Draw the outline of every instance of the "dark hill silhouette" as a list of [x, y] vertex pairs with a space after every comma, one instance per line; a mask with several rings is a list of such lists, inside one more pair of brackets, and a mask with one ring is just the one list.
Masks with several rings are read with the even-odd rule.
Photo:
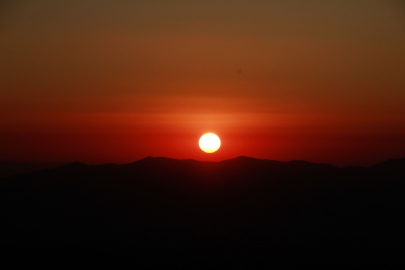
[[67, 163], [29, 163], [7, 162], [0, 162], [0, 178], [7, 177], [17, 174], [32, 172], [38, 171], [44, 169], [49, 169], [58, 167], [63, 165]]
[[112, 164], [88, 165], [81, 163], [71, 163], [56, 168], [16, 175], [0, 179], [2, 224], [1, 237], [3, 245], [19, 250], [22, 246], [33, 252], [40, 249], [51, 250], [73, 250], [75, 255], [78, 250], [112, 257], [128, 255], [135, 256], [137, 262], [162, 266], [170, 264], [207, 267], [217, 265], [250, 266], [265, 263], [271, 264], [282, 263], [287, 267], [308, 264], [320, 264], [324, 266], [339, 264], [343, 267], [354, 262], [360, 266], [375, 265], [377, 259], [382, 264], [390, 256], [394, 256], [405, 242], [402, 217], [404, 206], [405, 159], [391, 160], [367, 168], [355, 167], [339, 168], [326, 164], [316, 164], [304, 161], [284, 162], [243, 157], [216, 162], [147, 157], [131, 164], [119, 165]]

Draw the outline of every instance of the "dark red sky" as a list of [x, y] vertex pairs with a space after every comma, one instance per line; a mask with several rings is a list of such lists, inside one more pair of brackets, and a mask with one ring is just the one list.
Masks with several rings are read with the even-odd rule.
[[[390, 158], [405, 157], [405, 5], [403, 1], [352, 0], [320, 1], [264, 1], [258, 0], [242, 1], [156, 1], [116, 1], [43, 0], [39, 1], [1, 1], [0, 6], [0, 160], [48, 162], [82, 161], [88, 163], [129, 163], [149, 155], [204, 160], [221, 160], [241, 155], [278, 160], [301, 159], [338, 165], [368, 165]], [[206, 132], [216, 133], [222, 139], [222, 147], [214, 154], [203, 153], [198, 146], [199, 137]]]

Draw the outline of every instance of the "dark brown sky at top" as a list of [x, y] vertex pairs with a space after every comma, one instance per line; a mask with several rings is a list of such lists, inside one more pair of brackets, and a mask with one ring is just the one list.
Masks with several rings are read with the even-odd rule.
[[[302, 159], [339, 165], [368, 165], [388, 158], [405, 157], [405, 5], [403, 1], [352, 0], [326, 1], [224, 1], [116, 1], [97, 0], [91, 1], [24, 1], [0, 1], [0, 160], [31, 161], [81, 161], [89, 163], [115, 162], [126, 163], [151, 155], [204, 160], [220, 160], [241, 155], [280, 160]], [[198, 138], [205, 132], [216, 132], [222, 140], [222, 147], [215, 154], [204, 154], [198, 147]]]

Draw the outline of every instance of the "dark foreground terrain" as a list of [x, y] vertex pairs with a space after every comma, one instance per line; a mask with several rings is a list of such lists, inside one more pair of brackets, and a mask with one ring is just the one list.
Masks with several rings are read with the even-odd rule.
[[405, 238], [403, 217], [405, 202], [405, 159], [390, 160], [368, 168], [356, 167], [339, 168], [325, 164], [315, 164], [303, 161], [282, 162], [241, 157], [220, 162], [206, 162], [149, 157], [130, 164], [122, 165], [108, 164], [91, 166], [80, 163], [74, 163], [55, 168], [0, 178], [1, 246], [6, 249], [1, 256], [16, 263], [45, 264], [57, 260], [60, 265], [81, 263], [83, 259], [91, 265], [111, 263], [116, 266], [128, 263], [141, 268], [153, 267], [184, 266], [194, 269], [231, 268], [268, 267], [299, 268], [310, 265], [331, 268], [386, 268], [401, 263]]

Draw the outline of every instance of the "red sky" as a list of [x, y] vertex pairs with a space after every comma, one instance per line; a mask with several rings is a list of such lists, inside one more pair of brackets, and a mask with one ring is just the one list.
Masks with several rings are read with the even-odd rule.
[[[0, 5], [0, 160], [46, 162], [129, 163], [147, 156], [163, 156], [182, 159], [221, 160], [242, 155], [286, 161], [298, 159], [339, 165], [369, 165], [390, 158], [405, 157], [405, 5], [400, 1], [355, 0], [325, 1], [169, 1], [56, 1], [3, 1]], [[215, 154], [204, 154], [198, 147], [199, 137], [207, 132], [217, 133], [223, 144]]]

